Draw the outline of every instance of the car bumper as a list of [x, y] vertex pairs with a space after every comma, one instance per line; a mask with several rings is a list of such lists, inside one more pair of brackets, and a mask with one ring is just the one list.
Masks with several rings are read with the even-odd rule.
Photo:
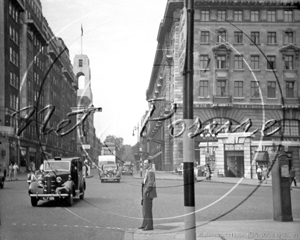
[[45, 200], [50, 200], [61, 199], [61, 198], [63, 199], [69, 197], [69, 194], [64, 193], [62, 194], [40, 194], [36, 193], [38, 194], [30, 194], [28, 195], [32, 198], [35, 198]]
[[122, 178], [120, 176], [116, 177], [117, 176], [113, 177], [108, 177], [104, 176], [100, 178], [102, 179], [100, 180], [113, 180], [111, 181], [115, 180], [119, 180]]

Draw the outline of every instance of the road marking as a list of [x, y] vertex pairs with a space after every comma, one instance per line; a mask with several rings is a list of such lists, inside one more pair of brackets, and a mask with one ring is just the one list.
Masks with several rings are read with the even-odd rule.
[[[45, 226], [52, 227], [60, 227], [58, 226], [66, 227], [83, 228], [91, 228], [99, 229], [104, 228], [106, 227], [97, 226], [92, 226], [84, 225], [86, 226], [74, 225], [69, 225], [49, 224], [39, 224], [33, 223], [30, 225], [38, 227], [41, 226], [47, 227]], [[105, 228], [109, 230], [122, 231], [132, 230], [131, 228], [129, 229], [125, 229], [117, 227], [107, 227]], [[16, 224], [18, 223], [12, 223], [13, 226], [22, 225], [22, 226], [26, 226], [27, 225], [26, 223], [22, 223]]]

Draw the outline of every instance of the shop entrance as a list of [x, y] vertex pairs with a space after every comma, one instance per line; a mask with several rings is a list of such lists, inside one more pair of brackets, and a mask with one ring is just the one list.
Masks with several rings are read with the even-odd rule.
[[229, 152], [225, 152], [224, 164], [225, 168], [225, 177], [243, 177], [244, 175], [244, 152], [242, 151], [227, 151]]

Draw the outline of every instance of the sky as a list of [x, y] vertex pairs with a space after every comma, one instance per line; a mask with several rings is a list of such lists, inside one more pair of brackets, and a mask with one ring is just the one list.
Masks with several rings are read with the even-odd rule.
[[[70, 59], [73, 65], [74, 56], [81, 53], [81, 45], [82, 45], [82, 54], [87, 55], [90, 61], [91, 75], [91, 86], [93, 94], [93, 103], [95, 107], [101, 107], [103, 111], [94, 114], [94, 123], [97, 137], [103, 142], [108, 134], [124, 138], [124, 144], [133, 145], [138, 141], [136, 130], [133, 137], [133, 131], [140, 121], [142, 117], [148, 109], [148, 103], [146, 99], [146, 92], [150, 80], [157, 44], [157, 37], [160, 23], [164, 16], [167, 0], [48, 0], [41, 0], [43, 13], [54, 35], [63, 39], [70, 52]], [[83, 29], [82, 44], [81, 44], [81, 25]]]

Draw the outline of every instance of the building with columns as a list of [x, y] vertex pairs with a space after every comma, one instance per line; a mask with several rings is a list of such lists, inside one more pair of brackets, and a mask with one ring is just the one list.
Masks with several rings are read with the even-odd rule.
[[[237, 0], [202, 1], [195, 0], [194, 25], [194, 102], [193, 107], [194, 111], [195, 127], [190, 129], [186, 126], [185, 131], [195, 132], [196, 128], [219, 129], [218, 134], [210, 134], [206, 131], [194, 137], [195, 149], [195, 161], [201, 165], [209, 163], [217, 176], [256, 178], [256, 168], [262, 164], [270, 166], [276, 150], [280, 146], [290, 153], [290, 164], [296, 167], [298, 180], [300, 176], [300, 113], [299, 109], [300, 89], [299, 75], [300, 65], [299, 59], [300, 45], [300, 1], [255, 0], [251, 1]], [[183, 118], [183, 85], [184, 77], [181, 72], [183, 38], [181, 37], [184, 32], [181, 22], [184, 4], [184, 0], [167, 0], [164, 17], [159, 26], [157, 38], [158, 43], [151, 75], [145, 99], [164, 99], [164, 101], [154, 101], [155, 110], [144, 126], [144, 137], [148, 143], [148, 151], [157, 166], [161, 166], [161, 170], [174, 171], [183, 160], [182, 126], [179, 120]], [[176, 104], [176, 112], [169, 118], [159, 121], [150, 121], [152, 119], [169, 115], [171, 104]], [[169, 126], [174, 126], [174, 130]]]

